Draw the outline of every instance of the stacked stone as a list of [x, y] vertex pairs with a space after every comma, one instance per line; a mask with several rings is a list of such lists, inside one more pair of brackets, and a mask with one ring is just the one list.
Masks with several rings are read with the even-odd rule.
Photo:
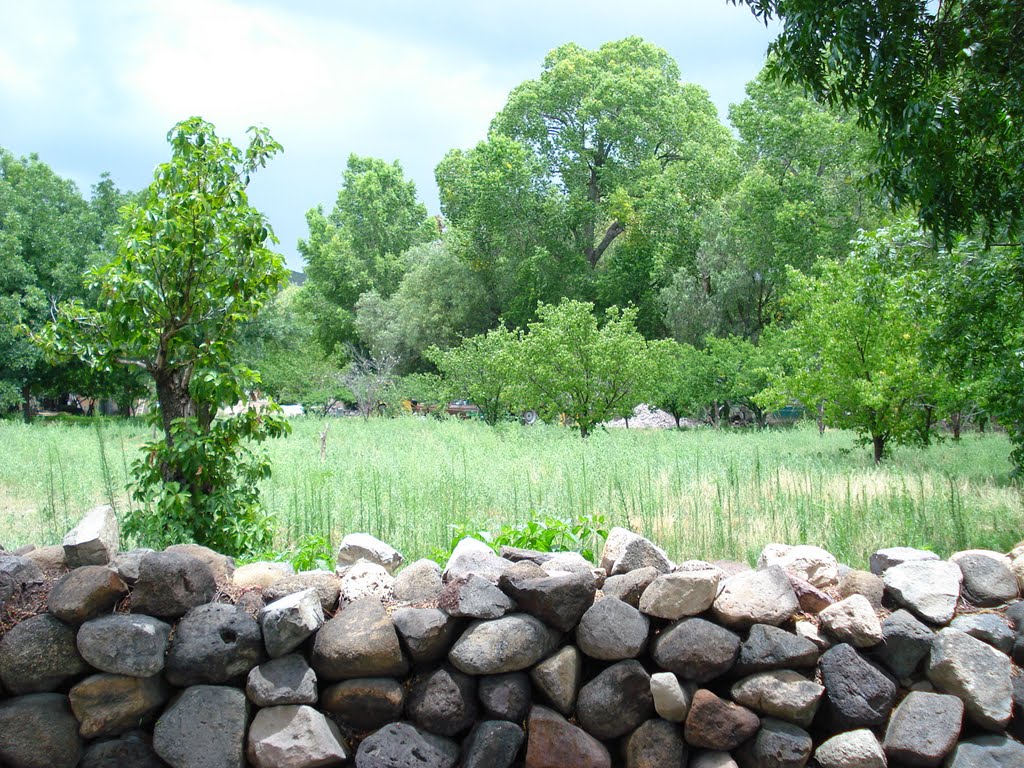
[[[901, 548], [875, 552], [868, 571], [849, 570], [819, 547], [768, 545], [753, 569], [737, 563], [674, 562], [651, 541], [621, 528], [612, 529], [597, 567], [577, 555], [505, 548], [500, 556], [475, 539], [460, 541], [444, 569], [425, 559], [402, 567], [402, 555], [367, 534], [351, 534], [340, 544], [336, 572], [296, 572], [276, 562], [236, 567], [230, 559], [195, 545], [118, 553], [116, 522], [110, 509], [96, 509], [65, 539], [62, 556], [0, 555], [0, 604], [37, 585], [61, 562], [70, 569], [49, 592], [48, 612], [24, 620], [0, 638], [0, 767], [127, 766], [298, 768], [354, 763], [358, 768], [687, 766], [700, 768], [926, 766], [1024, 766], [1024, 680], [1018, 666], [1024, 658], [1024, 547], [1007, 555], [973, 549], [943, 561], [930, 552]], [[214, 601], [228, 585], [243, 594], [237, 605]]]

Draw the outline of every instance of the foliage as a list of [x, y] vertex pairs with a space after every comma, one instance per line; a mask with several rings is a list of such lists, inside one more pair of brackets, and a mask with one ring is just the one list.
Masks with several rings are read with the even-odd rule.
[[695, 416], [702, 413], [714, 398], [709, 394], [712, 386], [712, 378], [709, 357], [690, 345], [668, 339], [649, 343], [651, 354], [657, 365], [655, 396], [652, 401], [656, 407], [671, 414], [679, 427], [684, 416]]
[[154, 418], [163, 427], [163, 439], [149, 443], [134, 470], [137, 486], [132, 495], [142, 504], [125, 527], [156, 544], [190, 539], [229, 554], [262, 545], [271, 528], [260, 509], [256, 481], [267, 474], [270, 465], [250, 450], [247, 443], [285, 434], [289, 426], [271, 409], [216, 421], [217, 409], [242, 401], [259, 382], [258, 374], [235, 362], [234, 342], [240, 330], [282, 286], [286, 275], [281, 257], [265, 247], [274, 238], [263, 216], [248, 203], [246, 191], [251, 175], [281, 149], [264, 129], [250, 129], [250, 143], [244, 151], [216, 135], [213, 125], [193, 116], [177, 125], [167, 134], [173, 157], [157, 168], [153, 181], [138, 203], [125, 206], [116, 236], [117, 257], [89, 275], [99, 298], [99, 309], [90, 309], [77, 302], [62, 305], [57, 320], [39, 339], [52, 355], [78, 357], [97, 367], [132, 366], [145, 371], [155, 385], [159, 408]]
[[485, 421], [492, 425], [507, 416], [516, 400], [516, 369], [517, 351], [521, 336], [502, 325], [483, 334], [465, 339], [460, 345], [446, 351], [435, 348], [429, 350], [428, 355], [443, 376], [450, 395], [453, 399], [466, 399], [478, 406]]
[[385, 299], [395, 292], [405, 271], [404, 253], [410, 248], [437, 238], [437, 223], [427, 216], [425, 207], [416, 200], [415, 183], [406, 180], [399, 163], [353, 155], [349, 157], [335, 205], [328, 215], [320, 206], [307, 212], [309, 237], [299, 242], [299, 251], [305, 259], [307, 279], [302, 296], [316, 322], [317, 337], [327, 355], [337, 353], [344, 344], [356, 342], [355, 307], [361, 294], [373, 290]]
[[904, 261], [904, 241], [919, 234], [913, 229], [897, 227], [861, 235], [854, 244], [854, 251], [844, 264], [826, 263], [815, 280], [793, 274], [799, 292], [793, 298], [799, 317], [788, 334], [796, 362], [791, 373], [760, 400], [765, 405], [782, 405], [788, 396], [812, 408], [822, 402], [829, 424], [852, 428], [873, 446], [875, 463], [879, 463], [891, 445], [912, 442], [916, 439], [917, 405], [932, 386], [932, 372], [924, 353], [924, 345], [933, 329], [935, 315], [927, 291], [927, 276]]
[[601, 422], [631, 415], [636, 405], [644, 401], [653, 390], [652, 379], [654, 368], [646, 343], [635, 327], [636, 310], [611, 308], [606, 313], [604, 325], [599, 326], [590, 303], [564, 300], [557, 305], [541, 305], [537, 312], [539, 320], [532, 323], [516, 350], [515, 377], [521, 385], [516, 402], [520, 410], [534, 409], [545, 420], [556, 423], [564, 414], [585, 438]]
[[487, 298], [479, 277], [444, 243], [436, 241], [412, 248], [404, 254], [409, 266], [396, 292], [387, 299], [376, 291], [364, 292], [355, 305], [355, 328], [360, 340], [373, 355], [392, 355], [400, 360], [400, 368], [405, 371], [422, 370], [427, 362], [424, 357], [425, 350], [431, 346], [446, 348], [454, 346], [463, 336], [481, 333], [486, 330], [490, 317], [481, 307], [486, 306]]
[[19, 159], [0, 147], [0, 411], [22, 400], [26, 419], [31, 418], [31, 401], [34, 394], [53, 393], [67, 386], [68, 374], [80, 372], [80, 367], [49, 365], [39, 350], [19, 328], [37, 331], [50, 320], [53, 309], [60, 301], [85, 298], [85, 288], [81, 276], [104, 235], [100, 222], [72, 182], [58, 176], [35, 155]]
[[473, 529], [465, 524], [456, 524], [449, 526], [452, 535], [447, 549], [436, 549], [432, 556], [440, 565], [446, 563], [458, 543], [465, 538], [474, 538], [488, 544], [498, 554], [504, 546], [527, 549], [543, 552], [576, 552], [590, 562], [595, 563], [600, 550], [608, 535], [607, 523], [603, 515], [595, 514], [573, 519], [553, 515], [533, 516], [523, 523], [502, 525], [494, 532]]
[[920, 0], [895, 0], [883, 3], [866, 0], [735, 0], [745, 2], [760, 19], [780, 18], [784, 29], [771, 47], [771, 68], [788, 82], [802, 84], [819, 100], [856, 110], [861, 123], [876, 132], [879, 143], [877, 180], [896, 207], [917, 206], [922, 222], [949, 242], [956, 234], [972, 232], [977, 224], [983, 224], [991, 237], [1006, 228], [1016, 231], [1024, 211], [1024, 191], [1020, 169], [1024, 164], [1024, 147], [1019, 126], [1024, 122], [1024, 97], [1018, 84], [1024, 79], [1024, 22], [1018, 0], [964, 0], [929, 4]]

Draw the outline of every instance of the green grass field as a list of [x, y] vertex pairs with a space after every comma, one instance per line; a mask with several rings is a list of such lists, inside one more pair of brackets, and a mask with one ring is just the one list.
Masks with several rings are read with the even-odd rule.
[[[902, 545], [930, 548], [942, 554], [975, 546], [1006, 551], [1024, 536], [1024, 506], [1019, 488], [1009, 480], [1008, 443], [1004, 436], [968, 434], [959, 444], [947, 440], [928, 449], [900, 448], [886, 467], [873, 468], [868, 451], [855, 446], [851, 432], [831, 431], [821, 437], [811, 428], [757, 432], [607, 430], [584, 441], [570, 431], [555, 427], [486, 426], [480, 423], [406, 417], [395, 419], [298, 419], [289, 438], [267, 444], [275, 472], [264, 488], [265, 503], [277, 519], [279, 549], [294, 546], [310, 535], [326, 536], [336, 544], [345, 533], [365, 530], [393, 544], [409, 557], [425, 556], [450, 544], [453, 526], [486, 531], [548, 515], [569, 518], [602, 514], [608, 526], [625, 525], [646, 534], [666, 548], [674, 559], [754, 558], [766, 542], [809, 543], [825, 547], [853, 566], [865, 566], [869, 554], [879, 547]], [[75, 420], [27, 426], [0, 420], [0, 543], [9, 548], [27, 543], [54, 544], [84, 510], [112, 498], [121, 511], [128, 502], [124, 488], [129, 466], [148, 428], [140, 422]], [[328, 423], [326, 461], [320, 461], [320, 433]]]

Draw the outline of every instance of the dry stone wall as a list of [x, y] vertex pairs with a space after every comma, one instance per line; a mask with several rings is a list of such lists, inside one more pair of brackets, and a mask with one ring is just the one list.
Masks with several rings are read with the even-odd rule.
[[231, 559], [195, 545], [118, 552], [116, 520], [109, 509], [97, 508], [70, 533], [62, 546], [0, 554], [0, 766], [7, 768], [138, 767], [211, 768], [292, 768], [354, 764], [360, 768], [601, 768], [606, 766], [720, 768], [927, 766], [1021, 768], [1024, 764], [1024, 600], [1024, 546], [1010, 554], [968, 550], [943, 561], [931, 552], [898, 547], [874, 553], [870, 572], [847, 569], [819, 547], [768, 545], [754, 569], [734, 562], [674, 562], [654, 543], [623, 529], [613, 529], [597, 566], [577, 555], [505, 548], [499, 557], [479, 541], [462, 540], [444, 568], [424, 559], [405, 566], [401, 553], [366, 534], [351, 534], [340, 545], [337, 570], [294, 573], [280, 562], [235, 566]]

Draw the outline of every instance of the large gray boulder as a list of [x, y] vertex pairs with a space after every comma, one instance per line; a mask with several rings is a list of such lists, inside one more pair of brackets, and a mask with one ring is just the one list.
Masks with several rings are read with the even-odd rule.
[[171, 629], [170, 625], [151, 617], [139, 614], [113, 614], [88, 621], [79, 628], [76, 641], [79, 652], [88, 664], [104, 672], [140, 677], [148, 677], [159, 674], [163, 670]]
[[54, 691], [81, 675], [89, 671], [89, 667], [79, 653], [75, 641], [75, 629], [49, 614], [40, 614], [27, 619], [16, 625], [0, 639], [0, 684], [13, 695]]
[[681, 766], [686, 764], [687, 750], [679, 725], [656, 718], [648, 720], [642, 724], [625, 739], [625, 768], [661, 768], [665, 766]]
[[900, 609], [891, 614], [882, 624], [883, 642], [873, 650], [873, 655], [898, 679], [903, 680], [909, 678], [928, 655], [934, 638], [934, 632], [905, 609]]
[[962, 593], [966, 600], [976, 606], [988, 607], [1001, 605], [1019, 597], [1019, 586], [1006, 558], [994, 553], [973, 552], [964, 554], [955, 560], [963, 575]]
[[397, 601], [411, 603], [423, 603], [435, 600], [442, 591], [443, 585], [440, 566], [434, 561], [427, 559], [420, 559], [399, 571], [395, 578], [394, 588], [394, 596]]
[[985, 643], [956, 629], [946, 628], [938, 632], [933, 642], [927, 670], [928, 679], [940, 690], [958, 697], [963, 701], [967, 715], [973, 722], [985, 729], [995, 731], [1004, 729], [1009, 721], [1012, 713], [1012, 696], [1011, 663], [1008, 657]]
[[226, 604], [210, 603], [191, 609], [177, 625], [167, 654], [165, 672], [168, 681], [179, 688], [201, 684], [220, 684], [244, 681], [250, 670], [266, 659], [261, 631], [256, 621], [240, 607]]
[[555, 649], [560, 635], [529, 614], [513, 614], [494, 620], [473, 622], [455, 643], [449, 652], [448, 659], [455, 667], [466, 674], [487, 675], [518, 671], [527, 669], [546, 657]]
[[535, 616], [548, 625], [564, 632], [570, 631], [577, 623], [594, 602], [596, 590], [595, 579], [589, 572], [573, 572], [534, 578], [516, 578], [507, 574], [500, 579], [500, 586], [518, 605], [519, 610]]
[[758, 624], [751, 627], [748, 636], [741, 644], [736, 666], [736, 673], [746, 675], [755, 672], [786, 668], [797, 669], [813, 667], [817, 664], [820, 654], [818, 646], [808, 639], [774, 626]]
[[780, 625], [798, 612], [799, 604], [789, 578], [781, 567], [776, 565], [762, 570], [738, 574], [726, 579], [713, 605], [712, 611], [717, 620], [729, 627], [744, 628], [757, 624]]
[[964, 704], [954, 696], [912, 690], [894, 711], [887, 726], [883, 746], [888, 758], [902, 764], [913, 766], [938, 766], [955, 745], [960, 735], [964, 711]]
[[883, 635], [881, 624], [875, 611], [866, 597], [859, 594], [855, 594], [825, 608], [818, 614], [821, 625], [829, 634], [840, 642], [847, 642], [855, 647], [862, 648], [874, 646], [882, 641]]
[[92, 742], [85, 750], [78, 768], [160, 768], [165, 768], [166, 764], [159, 758], [153, 749], [151, 736], [143, 731], [134, 730], [116, 739], [105, 739]]
[[338, 606], [340, 594], [340, 580], [336, 574], [322, 570], [311, 570], [284, 576], [275, 581], [263, 589], [262, 594], [264, 601], [269, 604], [286, 596], [313, 588], [316, 592], [323, 612], [334, 612]]
[[372, 597], [351, 604], [323, 625], [316, 635], [313, 648], [312, 665], [319, 679], [333, 682], [353, 678], [404, 675], [408, 669], [408, 662], [402, 651], [394, 624], [381, 603]]
[[529, 713], [532, 702], [532, 692], [530, 678], [524, 671], [502, 674], [479, 677], [478, 695], [485, 714], [489, 718], [520, 723], [524, 721]]
[[900, 605], [904, 606], [924, 621], [940, 625], [947, 624], [953, 617], [960, 594], [962, 572], [956, 564], [937, 560], [913, 560], [889, 567], [883, 574], [886, 589]]
[[483, 542], [473, 538], [467, 537], [459, 541], [453, 550], [442, 573], [442, 580], [446, 583], [454, 578], [474, 573], [487, 579], [493, 583], [498, 584], [501, 576], [512, 567], [513, 563], [497, 556], [491, 548]]
[[260, 707], [269, 707], [287, 705], [316, 704], [318, 699], [316, 675], [303, 656], [296, 653], [276, 658], [254, 667], [248, 674], [246, 684], [246, 695], [253, 704]]
[[907, 562], [926, 561], [936, 561], [940, 560], [939, 556], [934, 552], [906, 547], [895, 547], [878, 550], [869, 557], [869, 565], [871, 573], [881, 576], [891, 567]]
[[477, 619], [493, 619], [498, 618], [515, 609], [515, 603], [495, 584], [483, 577], [475, 574], [469, 574], [449, 580], [438, 597], [438, 607], [454, 617]]
[[336, 764], [349, 758], [343, 739], [337, 726], [313, 707], [302, 705], [286, 705], [260, 709], [249, 727], [246, 753], [252, 768], [307, 768]]
[[118, 552], [120, 535], [118, 522], [112, 507], [108, 504], [92, 508], [73, 529], [66, 534], [62, 542], [67, 567], [72, 569], [87, 565], [107, 565]]
[[463, 757], [462, 768], [510, 768], [519, 752], [525, 737], [523, 730], [519, 725], [505, 721], [480, 721], [473, 729], [463, 744]]
[[804, 768], [810, 758], [813, 746], [811, 736], [803, 729], [791, 723], [771, 718], [764, 718], [761, 722], [761, 727], [753, 739], [749, 740], [736, 751], [737, 761], [742, 768]]
[[163, 713], [156, 722], [153, 735], [153, 747], [159, 756], [173, 768], [245, 768], [245, 737], [249, 714], [249, 704], [242, 690], [232, 687], [199, 685], [187, 688]]
[[962, 614], [953, 619], [950, 626], [987, 643], [1001, 652], [1010, 655], [1014, 644], [1014, 632], [1010, 628], [1005, 618], [996, 613], [977, 613], [973, 614]]
[[32, 560], [26, 557], [16, 556], [1, 552], [0, 557], [0, 607], [14, 596], [28, 587], [44, 583], [44, 576], [40, 567]]
[[716, 596], [722, 573], [720, 569], [705, 563], [703, 568], [693, 567], [658, 576], [644, 591], [640, 599], [639, 608], [642, 613], [662, 619], [675, 620], [703, 613], [710, 608]]
[[142, 555], [138, 563], [138, 574], [132, 593], [132, 607], [134, 611], [164, 619], [176, 619], [195, 607], [210, 602], [216, 593], [216, 582], [213, 572], [207, 563], [193, 556], [179, 553], [155, 552]]
[[648, 643], [649, 621], [637, 608], [615, 598], [606, 597], [594, 603], [583, 615], [576, 629], [576, 638], [579, 649], [590, 658], [612, 661], [638, 657], [643, 651]]
[[79, 724], [71, 711], [67, 696], [54, 693], [39, 693], [19, 697], [0, 702], [0, 763], [14, 768], [76, 768], [82, 755], [82, 742], [79, 736]]

